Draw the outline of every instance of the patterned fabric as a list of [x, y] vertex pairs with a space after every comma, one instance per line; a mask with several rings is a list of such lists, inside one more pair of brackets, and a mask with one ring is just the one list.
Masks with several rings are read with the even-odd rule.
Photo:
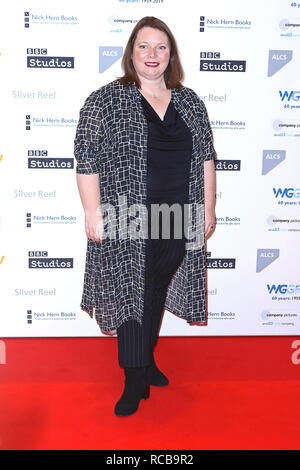
[[[76, 172], [82, 174], [100, 174], [101, 208], [108, 207], [117, 208], [116, 237], [106, 237], [99, 243], [88, 239], [81, 308], [94, 317], [102, 330], [113, 331], [126, 321], [132, 319], [142, 323], [144, 303], [146, 239], [142, 237], [138, 238], [128, 237], [122, 228], [118, 226], [119, 221], [127, 215], [128, 208], [135, 204], [146, 207], [147, 185], [147, 124], [141, 102], [141, 95], [135, 86], [123, 86], [117, 79], [93, 92], [86, 100], [81, 110], [75, 138], [74, 154], [77, 162]], [[165, 305], [166, 309], [190, 323], [207, 324], [204, 228], [204, 184], [203, 161], [216, 159], [212, 133], [205, 105], [192, 89], [185, 87], [181, 90], [172, 89], [171, 99], [180, 115], [190, 129], [193, 140], [189, 186], [188, 240], [194, 234], [200, 242], [186, 245], [187, 251], [182, 263], [174, 275], [169, 285]], [[140, 218], [144, 221], [142, 212]]]

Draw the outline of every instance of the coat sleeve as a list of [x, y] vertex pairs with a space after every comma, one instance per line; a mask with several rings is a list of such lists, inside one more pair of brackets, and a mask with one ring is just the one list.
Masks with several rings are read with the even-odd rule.
[[99, 173], [100, 153], [101, 120], [101, 105], [98, 91], [95, 91], [87, 98], [79, 113], [79, 121], [77, 126], [74, 144], [74, 154], [77, 164], [76, 169], [76, 173], [85, 174], [94, 174]]
[[201, 114], [202, 126], [202, 131], [201, 142], [203, 161], [213, 160], [217, 160], [217, 154], [214, 147], [214, 143], [213, 134], [210, 123], [207, 110], [205, 104], [199, 97]]
[[202, 153], [202, 161], [217, 160], [217, 154], [214, 147], [213, 133], [211, 127], [206, 107], [204, 103], [195, 91], [189, 88], [186, 88], [190, 94], [192, 100], [192, 104], [194, 108], [198, 120], [200, 120], [201, 134], [200, 136]]

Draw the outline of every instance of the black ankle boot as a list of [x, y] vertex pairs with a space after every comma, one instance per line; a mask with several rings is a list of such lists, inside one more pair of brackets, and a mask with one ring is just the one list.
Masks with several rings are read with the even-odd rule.
[[149, 397], [150, 391], [149, 385], [146, 380], [146, 367], [130, 367], [128, 368], [124, 368], [125, 374], [125, 385], [123, 393], [121, 397], [115, 406], [115, 414], [118, 416], [127, 416], [132, 414], [136, 412], [138, 408], [141, 399], [146, 399]]
[[153, 355], [152, 356], [152, 360], [151, 364], [147, 369], [147, 381], [149, 385], [160, 386], [165, 386], [169, 384], [169, 380], [168, 379], [158, 368], [155, 362]]

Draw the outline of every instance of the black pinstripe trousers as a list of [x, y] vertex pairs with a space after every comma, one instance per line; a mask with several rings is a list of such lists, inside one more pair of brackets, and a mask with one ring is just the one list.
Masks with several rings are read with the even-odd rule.
[[156, 343], [162, 318], [167, 293], [167, 289], [172, 277], [183, 260], [185, 253], [185, 238], [173, 239], [174, 220], [171, 216], [171, 230], [169, 239], [161, 239], [161, 226], [160, 228], [160, 239], [152, 239], [149, 237], [146, 241], [145, 295], [144, 300], [143, 322], [141, 326], [136, 320], [130, 320], [124, 323], [117, 329], [118, 343], [118, 358], [120, 367], [143, 367], [151, 364], [153, 350]]

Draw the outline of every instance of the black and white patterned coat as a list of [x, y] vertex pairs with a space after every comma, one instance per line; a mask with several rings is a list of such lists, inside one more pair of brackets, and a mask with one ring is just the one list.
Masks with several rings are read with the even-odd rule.
[[[147, 122], [144, 116], [140, 93], [134, 85], [126, 86], [115, 80], [93, 92], [86, 100], [80, 112], [80, 117], [76, 132], [74, 153], [77, 163], [76, 172], [82, 174], [92, 174], [99, 173], [101, 201], [101, 205], [109, 204], [115, 207], [120, 207], [120, 201], [125, 201], [128, 207], [134, 204], [146, 205], [147, 157]], [[201, 242], [191, 243], [192, 249], [187, 249], [185, 257], [173, 277], [168, 287], [165, 308], [190, 323], [196, 322], [203, 325], [207, 324], [205, 255], [204, 232], [204, 181], [203, 164], [205, 160], [216, 159], [211, 128], [204, 103], [192, 89], [183, 86], [182, 90], [172, 89], [171, 98], [175, 107], [191, 131], [193, 140], [189, 186], [189, 234], [193, 231]], [[104, 238], [100, 244], [87, 239], [86, 260], [81, 308], [94, 317], [102, 330], [113, 331], [128, 319], [135, 319], [141, 324], [144, 304], [145, 262], [146, 239], [141, 237], [135, 239], [131, 237], [117, 236]], [[120, 216], [124, 207], [117, 210]]]

